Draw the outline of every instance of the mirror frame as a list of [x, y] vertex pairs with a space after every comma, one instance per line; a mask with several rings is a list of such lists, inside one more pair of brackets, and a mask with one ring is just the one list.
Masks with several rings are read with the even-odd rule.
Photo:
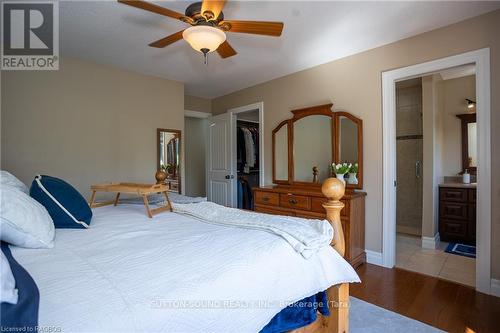
[[456, 115], [461, 121], [461, 146], [462, 154], [461, 152], [462, 158], [462, 170], [461, 174], [465, 173], [465, 169], [468, 169], [470, 173], [475, 175], [477, 172], [477, 167], [467, 167], [469, 157], [468, 152], [468, 123], [477, 123], [476, 117], [476, 113], [469, 113], [467, 114], [462, 114]]
[[[336, 130], [340, 124], [340, 117], [344, 116], [356, 123], [358, 130], [358, 162], [359, 168], [357, 177], [358, 179], [358, 184], [346, 184], [346, 189], [363, 189], [363, 128], [361, 119], [347, 112], [332, 112], [333, 103], [327, 104], [304, 108], [291, 111], [293, 115], [292, 118], [282, 121], [272, 130], [272, 178], [274, 184], [281, 185], [295, 186], [313, 188], [321, 188], [321, 183], [306, 182], [294, 180], [294, 156], [293, 152], [294, 142], [294, 123], [302, 118], [313, 115], [322, 115], [331, 117], [332, 123], [332, 130], [331, 134], [332, 146], [332, 162], [339, 163], [339, 156], [340, 152], [339, 141], [339, 137], [340, 133]], [[275, 135], [285, 125], [287, 126], [288, 136], [287, 140], [288, 144], [288, 180], [280, 180], [276, 179], [275, 145], [276, 145]]]
[[[179, 147], [179, 159], [181, 158], [182, 151], [183, 147], [182, 140], [182, 131], [180, 130], [173, 129], [157, 128], [157, 171], [160, 170], [160, 137], [162, 132], [172, 132], [177, 134], [179, 138], [180, 142]], [[178, 193], [181, 194], [182, 185], [181, 172], [181, 161], [179, 160], [179, 173], [177, 178], [178, 186]]]
[[[358, 181], [358, 184], [346, 184], [347, 188], [363, 189], [363, 124], [361, 119], [347, 112], [335, 112], [335, 128], [338, 129], [340, 128], [340, 118], [345, 117], [354, 122], [357, 126], [357, 137], [358, 171], [357, 177]], [[336, 163], [341, 163], [340, 154], [340, 130], [335, 130], [335, 146], [334, 159]]]
[[[290, 179], [292, 179], [292, 175], [290, 173], [291, 168], [290, 167], [290, 157], [291, 155], [289, 149], [291, 145], [291, 140], [293, 140], [291, 133], [291, 120], [283, 120], [272, 132], [272, 177], [273, 183], [278, 184], [282, 184], [284, 185], [289, 184]], [[288, 173], [286, 181], [282, 179], [280, 180], [276, 179], [276, 161], [275, 157], [276, 155], [275, 151], [276, 143], [276, 139], [275, 137], [277, 132], [285, 125], [287, 126], [287, 148], [288, 162], [287, 167]]]

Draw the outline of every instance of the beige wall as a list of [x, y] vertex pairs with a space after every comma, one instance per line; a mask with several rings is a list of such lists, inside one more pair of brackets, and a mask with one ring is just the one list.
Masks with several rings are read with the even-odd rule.
[[2, 88], [1, 114], [2, 120], [1, 147], [1, 168], [10, 171], [26, 183], [30, 183], [36, 173], [52, 175], [65, 179], [74, 185], [87, 197], [91, 183], [110, 181], [126, 181], [153, 182], [157, 160], [156, 128], [184, 129], [184, 88], [182, 83], [141, 75], [107, 66], [103, 66], [63, 57], [59, 71], [8, 71], [2, 73]]
[[[492, 170], [500, 170], [500, 121], [500, 33], [500, 10], [478, 17], [394, 43], [312, 68], [245, 89], [213, 100], [212, 109], [215, 114], [224, 112], [231, 108], [263, 101], [265, 109], [265, 139], [266, 183], [271, 183], [271, 131], [282, 120], [291, 117], [290, 110], [302, 107], [333, 102], [335, 110], [347, 110], [364, 120], [364, 188], [368, 194], [366, 201], [366, 247], [370, 250], [380, 252], [382, 248], [382, 140], [381, 72], [486, 47], [491, 48], [491, 82]], [[492, 221], [493, 247], [492, 258], [500, 257], [500, 174], [492, 171]], [[500, 261], [494, 261], [492, 266], [494, 278], [500, 278]]]
[[475, 83], [475, 75], [460, 78], [447, 80], [441, 82], [441, 92], [443, 100], [442, 104], [443, 120], [443, 153], [442, 176], [455, 176], [462, 171], [461, 148], [461, 121], [455, 115], [467, 113], [467, 109], [466, 98], [476, 100]]
[[442, 80], [439, 74], [422, 77], [423, 125], [423, 193], [422, 236], [433, 238], [438, 231], [439, 215], [438, 216], [439, 198], [438, 185], [442, 180], [443, 146], [443, 116], [442, 107], [443, 103], [442, 88], [441, 84]]
[[211, 105], [211, 100], [206, 98], [197, 97], [195, 96], [185, 95], [184, 98], [184, 109], [186, 110], [202, 112], [210, 113], [212, 112]]
[[205, 144], [207, 136], [208, 126], [208, 120], [201, 118], [185, 117], [185, 146], [186, 150], [185, 155], [185, 183], [186, 195], [191, 196], [206, 196], [206, 180], [205, 157]]

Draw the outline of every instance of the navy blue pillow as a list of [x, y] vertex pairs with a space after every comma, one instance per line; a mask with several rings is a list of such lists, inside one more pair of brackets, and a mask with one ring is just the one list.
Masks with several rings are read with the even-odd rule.
[[36, 176], [31, 185], [30, 191], [30, 195], [45, 207], [53, 220], [54, 224], [56, 228], [87, 228], [91, 221], [92, 216], [92, 212], [88, 204], [82, 195], [72, 186], [68, 183], [58, 178], [43, 175], [41, 176]]

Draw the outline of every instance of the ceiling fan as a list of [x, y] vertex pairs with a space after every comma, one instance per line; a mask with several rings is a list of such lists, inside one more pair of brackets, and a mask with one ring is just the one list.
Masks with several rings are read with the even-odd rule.
[[226, 32], [244, 33], [280, 37], [283, 29], [283, 22], [252, 21], [230, 20], [225, 20], [222, 10], [226, 1], [205, 0], [191, 4], [186, 9], [184, 14], [162, 7], [152, 3], [140, 0], [118, 0], [118, 2], [179, 20], [191, 25], [192, 26], [149, 44], [150, 47], [163, 48], [181, 39], [185, 39], [196, 51], [203, 53], [206, 65], [208, 53], [215, 51], [223, 58], [227, 58], [236, 55], [237, 53], [226, 39]]

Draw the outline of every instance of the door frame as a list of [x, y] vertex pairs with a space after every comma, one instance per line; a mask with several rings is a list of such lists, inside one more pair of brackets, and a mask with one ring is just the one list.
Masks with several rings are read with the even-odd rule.
[[476, 290], [487, 294], [491, 294], [491, 177], [491, 143], [490, 58], [490, 48], [481, 49], [394, 70], [382, 72], [382, 97], [383, 147], [383, 230], [382, 265], [391, 268], [395, 266], [396, 250], [396, 190], [395, 186], [396, 174], [396, 81], [418, 77], [452, 67], [474, 63], [476, 67], [476, 107], [478, 134], [477, 196], [476, 237]]
[[[236, 158], [237, 154], [236, 129], [236, 122], [237, 118], [236, 115], [240, 113], [256, 110], [258, 110], [259, 116], [259, 185], [262, 186], [264, 185], [264, 146], [264, 101], [255, 103], [234, 108], [228, 110], [230, 124], [231, 128], [230, 133], [231, 131], [231, 152], [232, 156], [231, 160], [233, 164], [233, 170], [237, 170], [237, 163]], [[234, 182], [233, 198], [235, 204], [237, 200], [237, 184], [238, 183]]]

